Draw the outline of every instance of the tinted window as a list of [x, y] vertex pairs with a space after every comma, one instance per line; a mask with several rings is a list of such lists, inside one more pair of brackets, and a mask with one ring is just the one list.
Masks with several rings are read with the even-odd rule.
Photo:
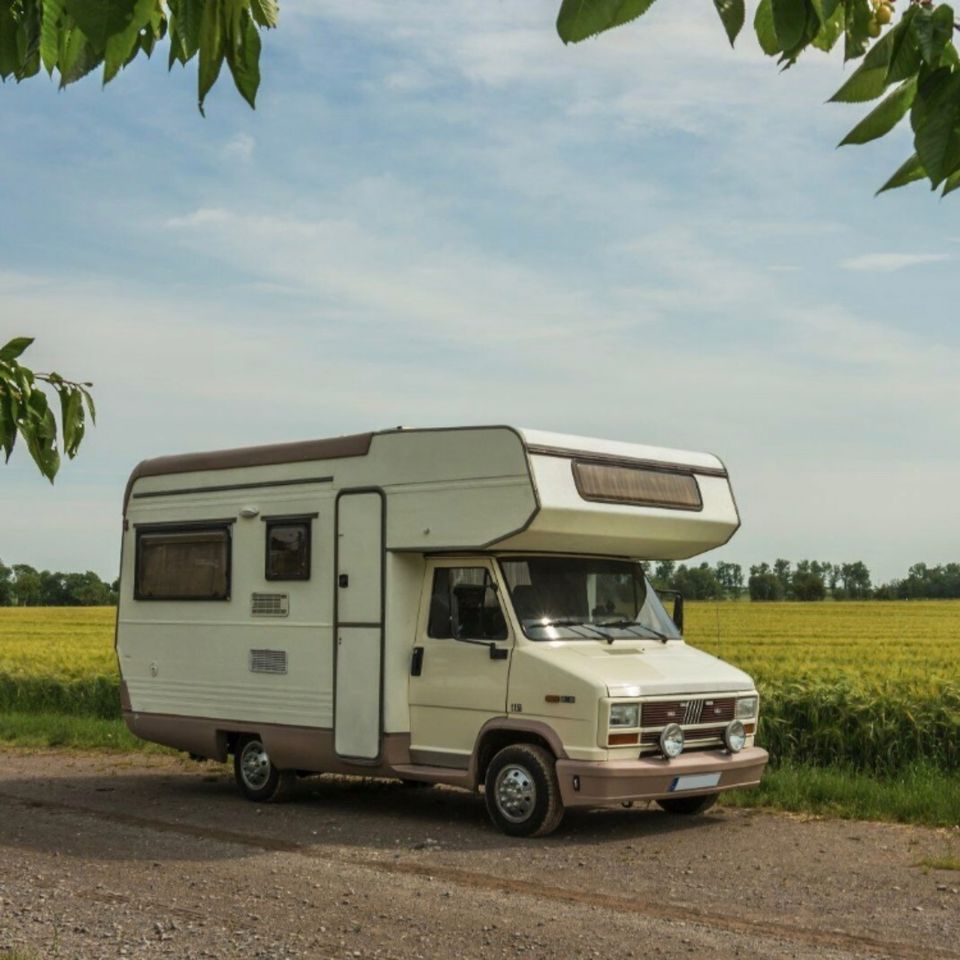
[[428, 636], [436, 638], [501, 640], [508, 638], [506, 623], [489, 571], [485, 568], [438, 568], [434, 573], [428, 628]]
[[206, 528], [166, 528], [162, 530], [137, 530], [137, 544], [135, 597], [142, 600], [224, 600], [229, 598], [230, 586], [230, 529], [226, 527]]
[[271, 520], [266, 522], [266, 536], [267, 540], [265, 576], [267, 580], [289, 580], [310, 579], [310, 521]]

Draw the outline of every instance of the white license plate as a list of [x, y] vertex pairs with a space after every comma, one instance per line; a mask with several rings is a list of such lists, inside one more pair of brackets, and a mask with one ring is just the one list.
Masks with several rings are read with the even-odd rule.
[[714, 773], [696, 774], [675, 777], [668, 788], [670, 792], [699, 789], [703, 789], [717, 786], [720, 780], [721, 774], [718, 772]]

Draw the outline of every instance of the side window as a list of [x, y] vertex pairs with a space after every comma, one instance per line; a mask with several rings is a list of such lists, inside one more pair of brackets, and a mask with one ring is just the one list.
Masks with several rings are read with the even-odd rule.
[[434, 573], [427, 634], [433, 638], [499, 640], [507, 639], [506, 621], [489, 571], [483, 567], [437, 568]]
[[311, 574], [311, 520], [307, 518], [267, 518], [266, 523], [266, 546], [265, 577], [268, 581], [291, 580], [308, 580]]
[[228, 600], [230, 596], [230, 561], [231, 539], [229, 526], [193, 527], [137, 528], [136, 545], [135, 598], [139, 600]]

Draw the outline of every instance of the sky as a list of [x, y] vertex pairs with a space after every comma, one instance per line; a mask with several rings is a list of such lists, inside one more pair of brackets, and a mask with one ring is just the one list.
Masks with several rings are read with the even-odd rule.
[[489, 4], [376, 3], [371, 0], [281, 0], [281, 25], [264, 40], [263, 81], [255, 113], [239, 99], [225, 71], [201, 118], [195, 107], [196, 64], [167, 73], [165, 50], [128, 68], [105, 89], [92, 77], [60, 93], [46, 77], [0, 87], [5, 133], [0, 162], [0, 341], [23, 334], [37, 338], [23, 361], [95, 384], [99, 421], [51, 488], [20, 448], [0, 473], [0, 559], [51, 569], [91, 569], [112, 580], [118, 565], [122, 492], [131, 467], [145, 457], [394, 427], [498, 423], [717, 453], [729, 468], [744, 525], [729, 545], [702, 558], [750, 564], [779, 557], [866, 561], [877, 582], [904, 575], [910, 563], [959, 561], [960, 329], [955, 318], [960, 199], [941, 200], [919, 184], [875, 198], [872, 194], [911, 152], [908, 129], [869, 146], [834, 148], [866, 109], [824, 102], [849, 74], [838, 55], [811, 54], [786, 73], [762, 55], [748, 30], [732, 51], [712, 5], [660, 1], [637, 23], [567, 48], [554, 33], [557, 0], [500, 0]]

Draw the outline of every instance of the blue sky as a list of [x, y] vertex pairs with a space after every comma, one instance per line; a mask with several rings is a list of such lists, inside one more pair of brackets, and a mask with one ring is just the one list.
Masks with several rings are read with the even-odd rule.
[[956, 200], [940, 201], [919, 185], [874, 199], [872, 193], [910, 152], [908, 130], [868, 147], [833, 148], [864, 110], [823, 103], [845, 76], [839, 57], [812, 56], [782, 75], [747, 32], [732, 52], [712, 8], [661, 0], [640, 23], [565, 49], [554, 33], [555, 2], [508, 0], [486, 5], [387, 4], [361, 0], [281, 2], [281, 28], [266, 38], [259, 109], [252, 113], [222, 78], [201, 119], [195, 108], [195, 66], [166, 74], [165, 56], [132, 66], [104, 91], [93, 77], [60, 94], [46, 79], [1, 87], [6, 137], [0, 163], [4, 218], [0, 239], [0, 336], [33, 335], [32, 364], [94, 381], [101, 423], [50, 489], [19, 450], [1, 475], [0, 558], [51, 568], [92, 568], [112, 578], [117, 562], [121, 495], [128, 471], [142, 457], [388, 427], [495, 422], [717, 452], [730, 469], [745, 525], [729, 546], [705, 559], [865, 559], [878, 580], [903, 574], [910, 563], [958, 560], [960, 460], [960, 346], [952, 281], [960, 246]]

